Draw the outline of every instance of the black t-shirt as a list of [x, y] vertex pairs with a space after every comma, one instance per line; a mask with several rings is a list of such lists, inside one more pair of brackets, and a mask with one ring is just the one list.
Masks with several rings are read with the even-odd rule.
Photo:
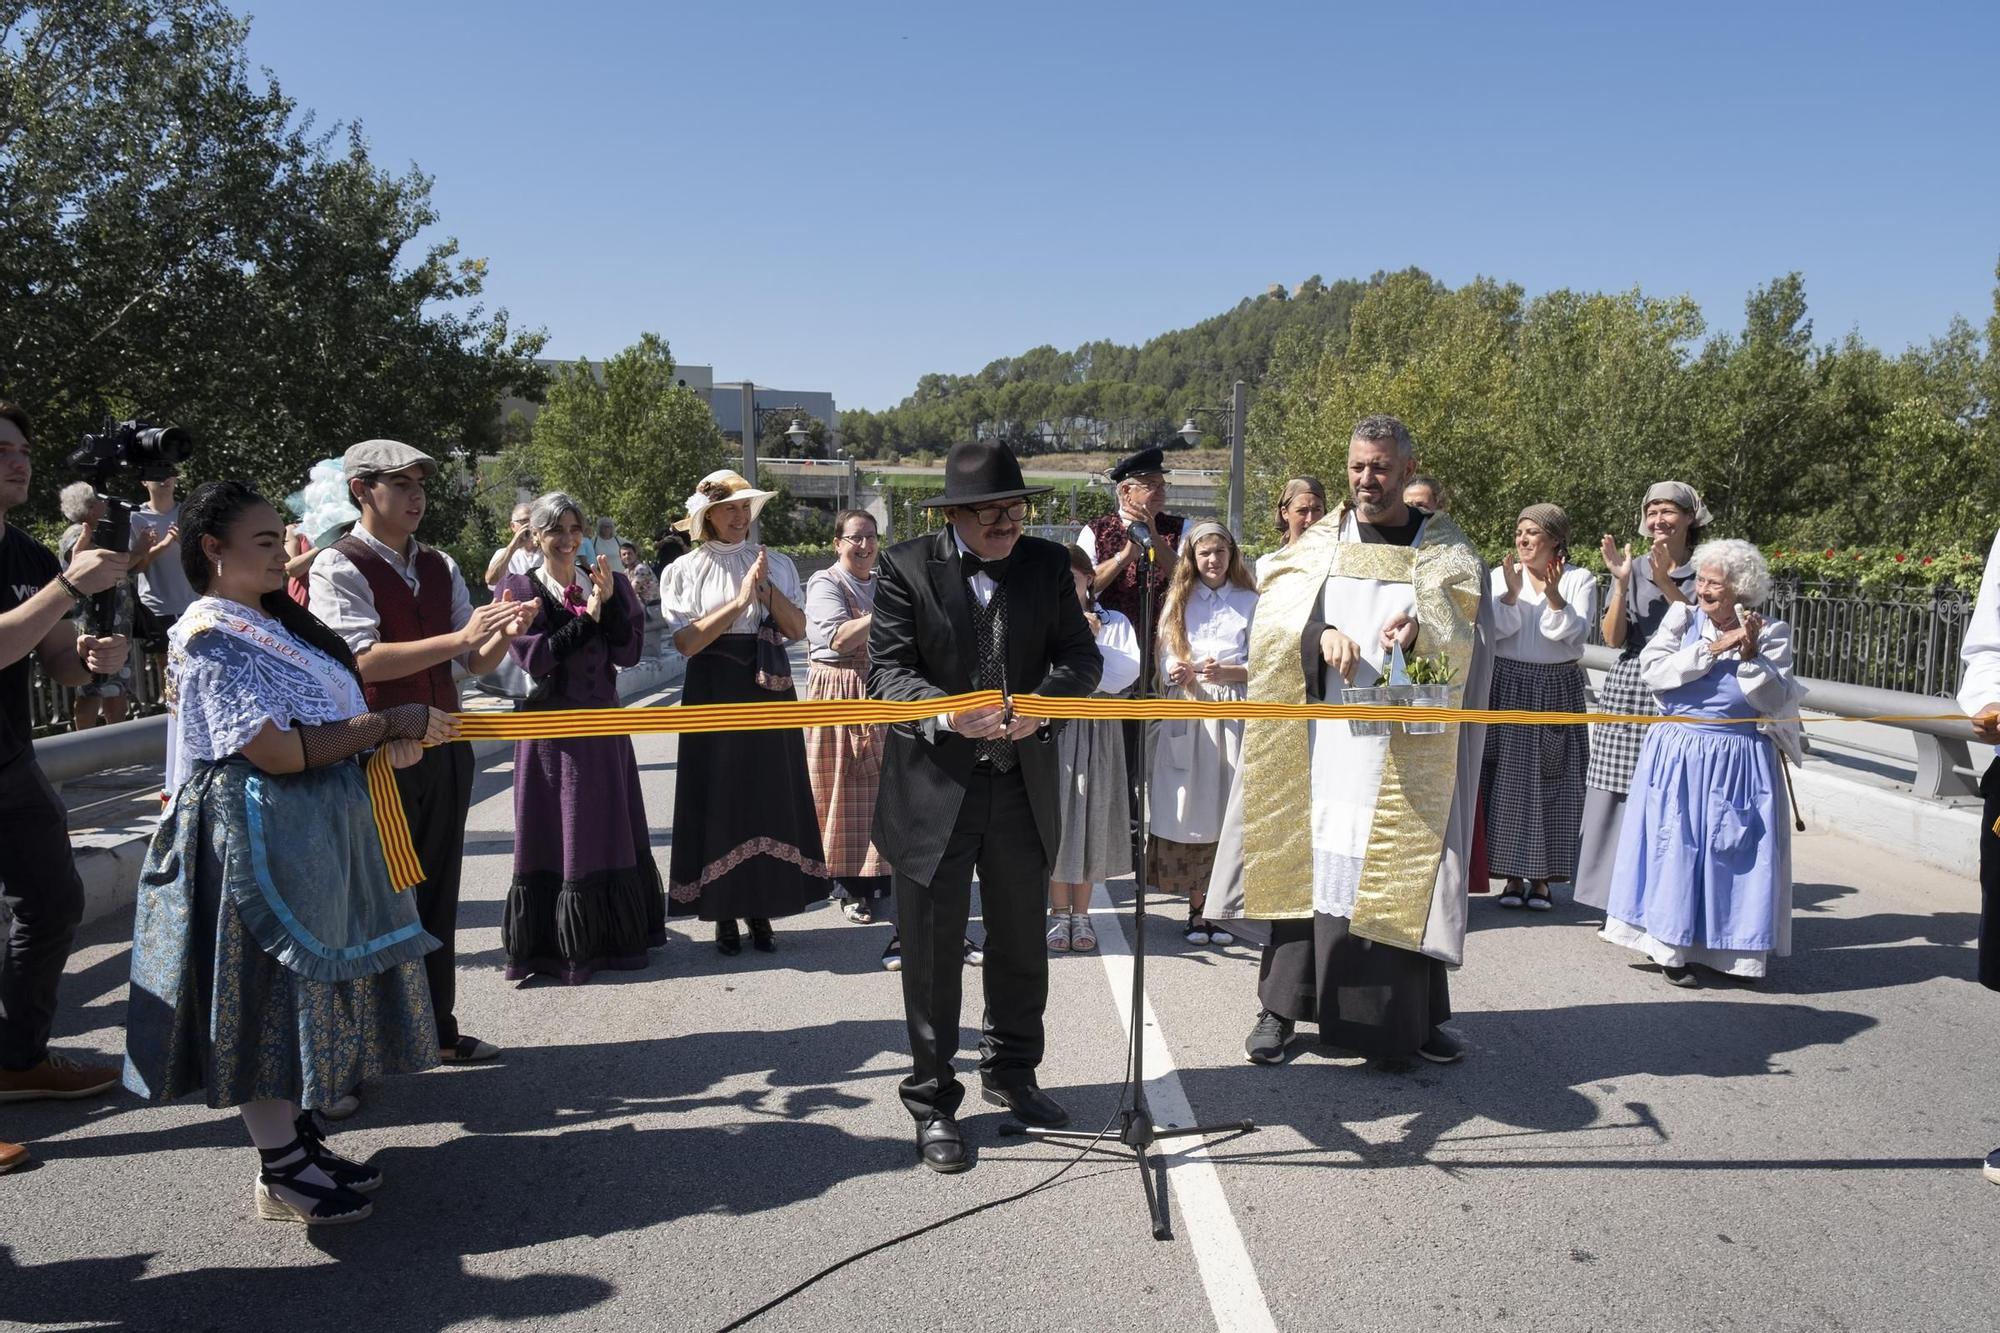
[[[13, 610], [34, 596], [61, 571], [56, 556], [22, 530], [9, 524], [0, 538], [0, 615]], [[30, 700], [32, 652], [0, 669], [0, 764], [11, 762], [29, 745], [32, 735]]]
[[1360, 521], [1357, 516], [1356, 525], [1360, 540], [1365, 543], [1411, 546], [1416, 540], [1422, 524], [1431, 514], [1412, 506], [1408, 510], [1407, 522], [1398, 526], [1377, 526]]

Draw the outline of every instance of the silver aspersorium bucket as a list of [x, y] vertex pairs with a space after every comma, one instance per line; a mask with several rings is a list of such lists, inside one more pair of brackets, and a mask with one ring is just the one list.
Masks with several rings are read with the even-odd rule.
[[[1399, 691], [1383, 687], [1348, 687], [1342, 693], [1339, 703], [1361, 706], [1378, 706], [1398, 702], [1390, 697]], [[1367, 721], [1350, 718], [1347, 723], [1353, 737], [1388, 737], [1392, 724], [1386, 721]]]
[[[1451, 708], [1453, 686], [1447, 683], [1413, 685], [1402, 688], [1410, 698], [1397, 702], [1407, 702], [1413, 706], [1431, 708]], [[1449, 724], [1441, 721], [1407, 721], [1402, 724], [1404, 732], [1411, 735], [1434, 735], [1444, 733]]]

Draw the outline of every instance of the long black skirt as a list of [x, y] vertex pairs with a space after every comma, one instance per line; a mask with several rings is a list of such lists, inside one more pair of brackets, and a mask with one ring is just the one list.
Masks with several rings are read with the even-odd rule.
[[1435, 1027], [1451, 1015], [1446, 965], [1420, 953], [1354, 937], [1345, 918], [1317, 912], [1312, 919], [1275, 920], [1260, 963], [1259, 996], [1262, 1007], [1286, 1019], [1317, 1023], [1322, 1043], [1374, 1058], [1398, 1058], [1412, 1055]]
[[[834, 882], [826, 867], [801, 730], [785, 729], [682, 734], [679, 745], [669, 892], [669, 913], [708, 921], [793, 915], [828, 897]], [[683, 704], [770, 702], [796, 698], [796, 691], [772, 692], [756, 684], [754, 635], [723, 635], [688, 661]]]

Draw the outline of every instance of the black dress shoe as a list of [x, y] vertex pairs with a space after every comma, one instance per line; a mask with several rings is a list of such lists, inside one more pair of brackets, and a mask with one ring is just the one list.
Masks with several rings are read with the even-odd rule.
[[771, 921], [766, 918], [748, 918], [752, 947], [761, 952], [770, 953], [775, 952], [774, 933]]
[[1008, 1109], [1022, 1124], [1050, 1128], [1060, 1127], [1069, 1123], [1070, 1116], [1058, 1103], [1033, 1085], [1016, 1088], [1003, 1088], [982, 1084], [982, 1097], [986, 1102]]
[[719, 952], [726, 956], [734, 956], [740, 954], [742, 949], [740, 930], [735, 919], [724, 919], [716, 923], [715, 943]]
[[923, 1164], [934, 1171], [947, 1174], [962, 1172], [971, 1166], [962, 1132], [956, 1121], [950, 1116], [939, 1114], [926, 1119], [918, 1128], [918, 1150]]

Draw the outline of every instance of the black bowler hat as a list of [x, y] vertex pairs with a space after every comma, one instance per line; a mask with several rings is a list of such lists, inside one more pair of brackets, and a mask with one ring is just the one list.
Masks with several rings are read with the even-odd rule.
[[1017, 459], [1010, 447], [1002, 441], [983, 439], [955, 444], [949, 452], [946, 462], [945, 492], [924, 501], [921, 507], [972, 506], [1050, 493], [1054, 487], [1030, 487], [1026, 485]]
[[1115, 484], [1136, 476], [1164, 473], [1164, 454], [1160, 447], [1154, 446], [1136, 452], [1118, 462], [1108, 473], [1109, 480]]

